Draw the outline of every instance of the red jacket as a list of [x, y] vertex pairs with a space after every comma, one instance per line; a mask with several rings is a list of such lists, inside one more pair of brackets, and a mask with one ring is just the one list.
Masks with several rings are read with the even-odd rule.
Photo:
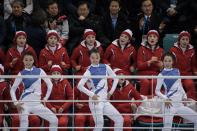
[[[130, 81], [126, 81], [124, 88], [123, 86], [122, 89], [118, 88], [116, 88], [116, 89], [112, 96], [112, 100], [131, 100], [133, 98], [136, 100], [142, 100], [142, 99], [139, 92], [137, 91], [136, 90], [131, 83], [128, 82]], [[131, 106], [131, 102], [116, 102], [114, 103], [114, 102], [112, 103], [120, 113], [132, 113]], [[140, 105], [140, 102], [136, 102], [138, 103], [134, 103], [138, 106]]]
[[160, 61], [162, 56], [164, 52], [164, 50], [158, 46], [155, 50], [152, 50], [150, 47], [143, 44], [141, 44], [143, 45], [139, 48], [137, 56], [137, 67], [139, 75], [158, 75], [160, 71], [159, 62], [154, 63], [152, 63], [149, 67], [148, 62], [153, 56], [155, 57], [158, 57], [158, 60]]
[[[76, 102], [75, 105], [75, 112], [78, 113], [89, 113], [90, 111], [88, 102]], [[74, 90], [74, 100], [89, 100], [89, 97], [85, 94], [83, 92], [79, 91], [77, 87], [75, 87]], [[77, 108], [76, 105], [77, 104], [79, 103], [85, 105], [80, 109]]]
[[[84, 73], [89, 65], [92, 63], [90, 63], [90, 59], [89, 56], [90, 58], [89, 52], [90, 52], [85, 43], [85, 41], [82, 41], [79, 46], [75, 48], [72, 54], [71, 59], [71, 63], [73, 68], [75, 69], [75, 67], [79, 65], [81, 66], [81, 70], [76, 73], [76, 74], [80, 75]], [[101, 46], [101, 43], [97, 41], [95, 43], [95, 49], [96, 47], [99, 51], [99, 52], [102, 60], [103, 54], [103, 50]]]
[[112, 68], [119, 68], [123, 70], [129, 74], [131, 74], [130, 69], [131, 66], [135, 67], [136, 61], [136, 51], [134, 47], [130, 44], [127, 45], [124, 49], [125, 50], [121, 50], [119, 43], [119, 42], [120, 41], [116, 40], [114, 41], [113, 41], [111, 45], [106, 49], [104, 56], [104, 63], [109, 64], [110, 64]]
[[[55, 65], [54, 64], [60, 65], [63, 70], [71, 68], [70, 67], [70, 62], [69, 57], [67, 53], [66, 49], [59, 44], [57, 44], [56, 47], [56, 51], [54, 53], [50, 50], [48, 46], [47, 46], [43, 49], [41, 50], [39, 58], [39, 66], [43, 69], [44, 69], [47, 74], [51, 73], [50, 72], [51, 67], [49, 66], [48, 65], [48, 61], [52, 60], [50, 61], [54, 62], [51, 64]], [[62, 65], [61, 62], [65, 62], [66, 65]]]
[[[5, 81], [1, 79], [0, 82], [0, 100], [6, 100], [5, 95], [5, 90], [8, 88], [7, 83], [6, 81], [5, 83]], [[4, 113], [3, 112], [3, 111], [4, 105], [3, 107], [4, 103], [0, 102], [0, 114]], [[6, 102], [5, 101], [5, 103], [6, 103]]]
[[[7, 102], [9, 113], [18, 113], [16, 106], [15, 107], [14, 103], [10, 102]], [[24, 86], [23, 88], [23, 84], [20, 84], [16, 91], [16, 94], [15, 92], [17, 100], [19, 100], [23, 92]], [[13, 100], [11, 98], [10, 91], [11, 85], [10, 87], [6, 88], [5, 93], [5, 99], [8, 100]], [[11, 86], [13, 84], [14, 81], [10, 82], [12, 83]]]
[[5, 59], [5, 55], [2, 49], [0, 49], [0, 64], [4, 65]]
[[175, 63], [176, 69], [177, 67], [180, 71], [181, 75], [191, 75], [195, 72], [197, 72], [196, 63], [196, 56], [195, 51], [192, 45], [189, 44], [185, 52], [183, 52], [179, 45], [176, 42], [173, 47], [169, 50], [175, 55], [176, 59], [176, 65]]
[[[73, 100], [73, 91], [71, 86], [69, 82], [65, 79], [66, 80], [61, 80], [57, 83], [53, 81], [51, 82], [53, 82], [53, 86], [51, 94], [48, 100]], [[64, 110], [64, 112], [68, 112], [69, 108], [72, 104], [74, 102], [47, 102], [47, 106], [49, 109], [54, 108], [56, 108], [58, 110], [59, 108], [63, 108]], [[46, 85], [42, 87], [43, 95], [46, 94], [47, 89]]]
[[[11, 74], [15, 75], [19, 73], [24, 67], [24, 65], [22, 59], [24, 53], [26, 52], [30, 52], [34, 55], [35, 63], [36, 67], [37, 65], [37, 56], [33, 48], [27, 44], [26, 44], [24, 49], [22, 53], [20, 55], [19, 51], [18, 51], [16, 46], [11, 47], [8, 51], [6, 55], [5, 66], [5, 68], [9, 71], [10, 71]], [[17, 64], [12, 65], [11, 63], [14, 58], [18, 58], [17, 62], [15, 63]]]

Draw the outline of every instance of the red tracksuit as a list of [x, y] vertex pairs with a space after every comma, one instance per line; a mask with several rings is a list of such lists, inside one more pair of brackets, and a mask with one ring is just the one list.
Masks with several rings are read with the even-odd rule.
[[[196, 57], [195, 51], [192, 45], [189, 44], [185, 52], [183, 52], [179, 45], [180, 44], [175, 43], [173, 47], [169, 50], [175, 55], [176, 59], [176, 63], [175, 65], [180, 71], [181, 75], [186, 76], [192, 76], [194, 72], [197, 72]], [[186, 79], [182, 80], [183, 85], [187, 93], [187, 96], [195, 100], [196, 100], [195, 85], [193, 80], [191, 79]]]
[[[157, 57], [160, 62], [162, 56], [164, 52], [164, 50], [158, 46], [153, 51], [150, 47], [143, 44], [141, 44], [143, 45], [139, 48], [137, 56], [137, 64], [138, 74], [141, 75], [158, 75], [160, 71], [159, 62], [152, 63], [149, 67], [148, 62], [152, 57]], [[155, 94], [156, 81], [154, 78], [153, 81], [149, 79], [140, 79], [140, 93], [144, 95], [151, 95]]]
[[[49, 49], [48, 45], [43, 49], [41, 50], [39, 58], [39, 65], [48, 75], [50, 72], [51, 67], [48, 65], [48, 61], [52, 60], [50, 61], [52, 61], [52, 65], [57, 64], [55, 65], [59, 65], [63, 70], [69, 69], [70, 67], [70, 62], [69, 57], [67, 53], [66, 49], [59, 44], [57, 44], [56, 47], [56, 49], [54, 53]], [[66, 65], [62, 65], [61, 62], [65, 62]]]
[[[4, 92], [8, 86], [7, 87], [7, 83], [3, 80], [1, 78], [0, 83], [0, 100], [5, 100], [5, 93]], [[2, 102], [0, 102], [0, 114], [1, 114], [5, 113], [3, 111], [4, 107], [4, 103]], [[3, 122], [4, 116], [0, 115], [0, 126], [2, 126]]]
[[[63, 80], [64, 79], [57, 81], [58, 82], [52, 81], [53, 82], [53, 86], [51, 94], [48, 100], [73, 100], [73, 92], [72, 88], [70, 84], [67, 80]], [[71, 108], [72, 102], [49, 102], [48, 101], [47, 106], [49, 109], [55, 108], [57, 112], [58, 115], [58, 111], [61, 107], [62, 108], [64, 109], [63, 113], [68, 113], [69, 111], [70, 106]], [[56, 116], [58, 117], [58, 126], [61, 127], [67, 127], [68, 121], [68, 116], [66, 115], [60, 115]], [[43, 91], [44, 93], [42, 94], [46, 94], [47, 88], [46, 86], [43, 86]], [[48, 126], [48, 125], [47, 121], [45, 125]], [[61, 130], [66, 130], [67, 129], [63, 129]], [[60, 130], [62, 129], [58, 129]]]
[[[29, 126], [32, 127], [40, 127], [41, 121], [39, 117], [35, 115], [30, 115], [29, 118]], [[17, 115], [11, 115], [11, 127], [19, 127], [20, 123], [19, 116]], [[17, 114], [18, 112], [14, 104], [9, 102], [6, 104], [8, 105], [8, 109], [10, 114]], [[23, 87], [22, 83], [19, 87], [20, 88], [17, 88], [16, 93], [16, 97], [19, 101], [19, 99], [23, 92]], [[12, 100], [10, 94], [10, 88], [7, 88], [5, 91], [6, 100]], [[39, 129], [32, 129], [29, 131], [39, 131]], [[18, 131], [17, 129], [13, 129], [13, 131]]]
[[119, 40], [114, 40], [116, 41], [113, 41], [111, 45], [106, 49], [104, 56], [104, 63], [108, 64], [113, 68], [119, 68], [123, 70], [129, 74], [131, 74], [130, 69], [131, 66], [135, 67], [136, 59], [136, 51], [134, 47], [130, 44], [126, 45], [126, 47], [122, 50], [119, 43]]
[[[136, 100], [142, 100], [142, 99], [139, 92], [136, 91], [136, 90], [131, 83], [128, 82], [130, 81], [125, 81], [125, 83], [124, 87], [118, 88], [118, 86], [112, 96], [112, 100], [131, 100], [133, 98]], [[131, 102], [114, 102], [116, 103], [112, 103], [117, 110], [121, 113], [131, 114], [132, 112], [131, 106]], [[131, 127], [132, 123], [133, 125], [133, 120], [134, 116], [128, 115], [123, 115], [124, 121], [124, 127]], [[138, 103], [134, 103], [138, 106], [140, 105], [140, 102], [136, 102]], [[124, 131], [131, 131], [131, 129], [124, 129]]]
[[[87, 124], [91, 127], [94, 127], [94, 121], [92, 115], [79, 115], [75, 115], [75, 127], [85, 127], [85, 125], [88, 121], [89, 124]], [[76, 102], [75, 105], [75, 113], [78, 114], [76, 113], [84, 114], [82, 113], [87, 113], [91, 114], [89, 107], [89, 106], [88, 102]], [[89, 97], [85, 94], [79, 91], [77, 87], [75, 87], [74, 90], [74, 99], [77, 100], [89, 100]], [[79, 109], [76, 105], [78, 104], [83, 104], [83, 107]], [[85, 131], [85, 129], [75, 129], [78, 131]]]
[[[75, 69], [76, 66], [80, 65], [81, 67], [81, 69], [75, 73], [77, 74], [75, 75], [83, 75], [87, 68], [91, 63], [90, 64], [90, 60], [89, 56], [90, 57], [89, 53], [90, 51], [87, 47], [85, 43], [85, 41], [82, 41], [79, 46], [75, 48], [73, 54], [72, 52], [71, 61], [72, 67]], [[102, 60], [103, 54], [103, 50], [101, 46], [101, 43], [97, 41], [96, 40], [95, 45], [94, 47], [98, 49], [100, 54]]]
[[0, 47], [0, 64], [4, 65], [5, 60], [5, 56], [4, 52]]
[[[24, 49], [21, 54], [18, 52], [20, 51], [18, 51], [16, 46], [11, 47], [8, 51], [6, 55], [5, 66], [5, 68], [9, 71], [11, 71], [8, 73], [15, 75], [19, 73], [24, 67], [24, 65], [22, 59], [24, 53], [27, 52], [31, 52], [34, 56], [35, 61], [35, 65], [37, 65], [37, 56], [33, 48], [27, 44], [26, 44], [24, 48]], [[17, 62], [15, 63], [17, 64], [12, 65], [11, 63], [14, 58], [18, 58]]]

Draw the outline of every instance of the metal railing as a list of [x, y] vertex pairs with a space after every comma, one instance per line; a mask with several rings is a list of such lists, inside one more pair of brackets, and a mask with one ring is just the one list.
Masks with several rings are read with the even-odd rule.
[[[9, 75], [2, 75], [1, 74], [0, 79], [4, 79], [23, 78], [56, 78], [73, 79], [73, 87], [76, 87], [76, 85], [74, 85], [74, 81], [75, 79], [86, 78], [102, 78], [106, 79], [117, 78], [122, 79], [120, 78], [129, 79], [159, 79], [163, 78], [174, 79], [176, 78], [181, 79], [197, 79], [197, 76], [117, 76], [113, 77], [109, 76], [92, 76], [88, 77], [72, 75], [53, 76], [27, 75], [23, 76]], [[98, 127], [87, 127], [89, 126], [81, 127], [76, 127], [75, 124], [74, 117], [80, 115], [86, 116], [90, 116], [93, 114], [89, 113], [75, 113], [75, 108], [74, 103], [85, 102], [96, 102], [92, 100], [52, 100], [44, 101], [42, 100], [38, 101], [33, 100], [29, 101], [22, 101], [25, 102], [52, 102], [50, 103], [57, 102], [72, 102], [73, 104], [70, 113], [56, 113], [57, 116], [69, 116], [71, 123], [72, 124], [66, 127], [58, 127], [58, 129], [68, 129], [72, 130], [79, 129], [87, 129], [100, 128]], [[152, 130], [157, 129], [161, 129], [164, 127], [156, 127], [155, 128], [153, 118], [154, 120], [154, 113], [145, 113], [141, 114], [135, 113], [136, 114], [126, 113], [121, 113], [121, 115], [127, 115], [132, 117], [139, 116], [150, 116], [151, 118], [150, 126], [139, 126], [141, 125], [135, 126], [131, 125], [130, 127], [124, 127], [122, 128], [125, 129], [135, 129], [141, 131], [139, 130], [145, 129]], [[152, 102], [152, 100], [147, 100], [149, 99], [145, 100], [99, 100], [99, 102], [105, 102], [107, 101], [112, 103], [117, 102], [123, 102], [127, 103], [130, 102], [134, 103], [141, 102]], [[16, 113], [2, 113], [1, 112], [0, 117], [8, 117], [13, 116], [26, 115], [26, 114]], [[170, 129], [183, 130], [192, 130], [195, 128], [191, 127], [183, 127], [185, 128], [177, 127], [173, 127]], [[0, 127], [0, 129], [4, 130], [17, 129], [23, 129], [23, 127], [13, 127], [7, 126], [9, 127]], [[28, 129], [41, 129], [57, 128], [55, 127], [44, 127], [44, 125], [39, 126], [41, 127], [28, 127]], [[0, 100], [0, 103], [6, 103], [13, 102], [15, 101], [9, 100]], [[115, 127], [107, 127], [102, 127], [102, 129], [115, 129]], [[167, 114], [161, 113], [157, 115], [159, 115], [162, 117], [161, 118]], [[189, 116], [194, 114], [181, 114], [182, 116], [186, 115]], [[156, 101], [162, 103], [167, 102], [163, 100], [159, 101]], [[180, 101], [174, 101], [172, 102], [177, 103], [175, 102], [180, 103]], [[181, 101], [182, 102], [192, 102], [190, 101]], [[195, 102], [197, 105], [197, 101], [192, 101]], [[35, 115], [33, 114], [28, 114], [29, 115]], [[121, 128], [123, 127], [116, 127], [117, 128]], [[74, 95], [74, 90], [73, 92], [73, 97]], [[101, 114], [96, 114], [99, 115]], [[113, 114], [108, 114], [111, 115]], [[169, 114], [172, 115], [174, 114]], [[196, 118], [197, 120], [197, 115]]]

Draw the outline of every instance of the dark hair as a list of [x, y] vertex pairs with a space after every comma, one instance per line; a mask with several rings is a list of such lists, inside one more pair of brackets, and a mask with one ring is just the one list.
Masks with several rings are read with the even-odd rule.
[[[58, 3], [54, 0], [49, 0], [47, 3], [47, 7], [48, 9], [50, 5], [57, 4], [58, 6]], [[58, 7], [59, 9], [59, 6]]]
[[94, 53], [99, 53], [100, 54], [97, 48], [94, 48], [90, 50], [89, 55], [90, 55]]
[[110, 0], [109, 5], [110, 6], [113, 1], [118, 3], [121, 8], [121, 1], [119, 0]]
[[81, 1], [79, 1], [77, 5], [77, 8], [80, 8], [78, 7], [85, 4], [86, 6], [87, 4], [87, 8], [90, 9], [89, 3], [87, 1], [83, 0]]
[[168, 52], [164, 54], [163, 55], [161, 59], [163, 61], [166, 56], [168, 56], [172, 58], [173, 62], [176, 62], [176, 58], [175, 55], [170, 52]]
[[27, 52], [24, 53], [22, 58], [24, 59], [25, 56], [32, 56], [34, 60], [34, 64], [35, 62], [35, 58], [32, 52], [27, 51]]
[[153, 1], [151, 0], [141, 0], [141, 8], [143, 4], [145, 1], [151, 1], [152, 5], [153, 3]]
[[19, 4], [23, 9], [25, 7], [24, 3], [20, 0], [14, 0], [11, 4], [12, 8], [14, 4]]
[[45, 24], [43, 23], [47, 20], [47, 16], [46, 13], [43, 9], [40, 9], [36, 10], [36, 11], [32, 13], [32, 24], [36, 26], [41, 26], [39, 25]]

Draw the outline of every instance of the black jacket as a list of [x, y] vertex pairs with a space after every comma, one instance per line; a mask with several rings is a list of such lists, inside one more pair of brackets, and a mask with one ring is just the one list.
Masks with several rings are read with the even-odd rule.
[[112, 21], [110, 14], [111, 13], [108, 13], [102, 17], [101, 22], [101, 32], [99, 38], [99, 39], [104, 45], [106, 47], [114, 40], [118, 38], [119, 38], [120, 35], [122, 31], [124, 31], [126, 29], [130, 28], [130, 22], [128, 18], [128, 16], [121, 12], [120, 12], [117, 19], [117, 23], [116, 24], [115, 29], [113, 28]]
[[21, 16], [17, 17], [13, 15], [9, 15], [11, 16], [6, 20], [6, 41], [7, 45], [6, 45], [9, 49], [10, 44], [11, 45], [16, 31], [20, 31], [20, 30], [24, 31], [27, 26], [31, 23], [31, 19], [28, 14], [23, 13]]

